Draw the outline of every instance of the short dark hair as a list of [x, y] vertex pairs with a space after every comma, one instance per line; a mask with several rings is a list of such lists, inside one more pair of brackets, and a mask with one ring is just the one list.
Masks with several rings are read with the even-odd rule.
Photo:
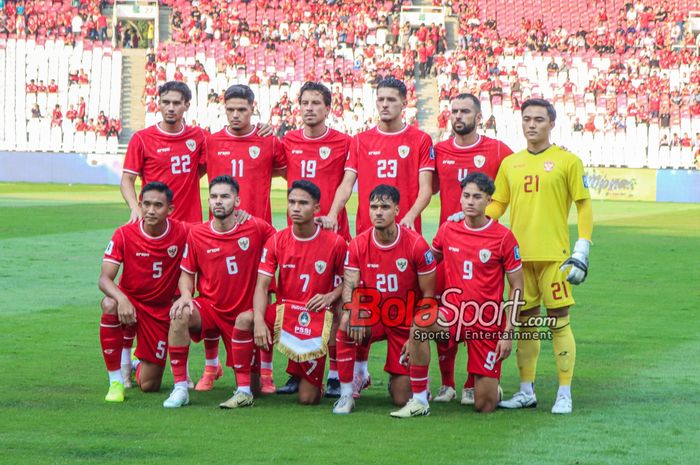
[[173, 200], [173, 193], [171, 189], [164, 183], [160, 182], [154, 182], [156, 181], [145, 184], [143, 187], [140, 194], [140, 198], [142, 199], [145, 193], [151, 191], [156, 191], [165, 194], [168, 204], [171, 204]]
[[332, 95], [330, 90], [326, 86], [318, 82], [306, 81], [299, 91], [299, 96], [298, 101], [301, 105], [302, 96], [305, 91], [314, 91], [318, 92], [322, 94], [325, 106], [331, 106], [332, 100]]
[[391, 200], [394, 204], [398, 205], [400, 201], [400, 192], [396, 187], [389, 185], [381, 184], [376, 186], [370, 193], [369, 198], [370, 202], [373, 200], [380, 200], [387, 199]]
[[187, 85], [183, 82], [177, 81], [169, 81], [161, 85], [158, 89], [158, 93], [159, 97], [166, 93], [171, 91], [180, 93], [186, 103], [191, 101], [192, 97], [191, 91]]
[[556, 112], [553, 105], [548, 101], [544, 99], [536, 98], [531, 98], [522, 103], [521, 108], [521, 114], [530, 106], [544, 107], [546, 110], [549, 118], [552, 123], [556, 120]]
[[307, 180], [297, 180], [292, 183], [290, 188], [288, 190], [288, 196], [293, 190], [298, 189], [302, 190], [306, 192], [319, 204], [321, 197], [321, 192], [318, 186], [311, 182]]
[[462, 190], [467, 184], [472, 183], [476, 184], [480, 191], [484, 192], [490, 196], [495, 192], [495, 186], [493, 180], [487, 175], [481, 172], [473, 172], [464, 177], [460, 182], [460, 186]]
[[247, 101], [251, 105], [254, 103], [255, 97], [254, 93], [249, 86], [240, 84], [236, 84], [227, 88], [224, 94], [224, 101], [234, 98], [243, 99]]
[[225, 184], [229, 185], [234, 192], [238, 195], [240, 192], [240, 188], [239, 184], [232, 176], [228, 175], [221, 175], [216, 177], [210, 182], [209, 186], [209, 190], [211, 190], [213, 186], [220, 184]]
[[475, 94], [467, 93], [460, 93], [451, 99], [450, 102], [451, 102], [455, 100], [462, 100], [466, 99], [471, 100], [474, 104], [478, 112], [481, 112], [481, 104], [479, 98], [474, 95]]
[[407, 98], [407, 90], [406, 86], [403, 81], [397, 79], [393, 77], [388, 77], [381, 80], [377, 85], [377, 92], [381, 88], [392, 88], [397, 90], [402, 98]]

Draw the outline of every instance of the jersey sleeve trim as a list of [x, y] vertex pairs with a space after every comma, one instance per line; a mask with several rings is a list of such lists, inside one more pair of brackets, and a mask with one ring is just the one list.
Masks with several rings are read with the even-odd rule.
[[427, 275], [435, 272], [436, 271], [436, 267], [433, 267], [433, 268], [427, 271], [422, 272], [418, 272], [417, 274], [422, 276], [423, 275]]
[[193, 275], [197, 274], [196, 273], [188, 269], [182, 265], [181, 264], [180, 268], [187, 273]]
[[355, 173], [359, 172], [356, 169], [348, 167], [345, 167], [344, 170], [347, 171], [351, 171]]
[[435, 171], [435, 168], [433, 167], [423, 167], [418, 170], [419, 172], [426, 171]]
[[122, 262], [117, 261], [110, 258], [104, 258], [103, 261], [111, 263], [118, 265], [121, 265], [122, 263]]
[[127, 169], [123, 169], [122, 172], [124, 172], [136, 175], [140, 175], [140, 173], [132, 170]]
[[345, 265], [344, 268], [344, 269], [354, 271], [360, 271], [360, 268], [356, 267], [352, 267], [352, 266]]
[[510, 274], [511, 273], [515, 272], [521, 269], [522, 269], [522, 264], [521, 264], [516, 267], [510, 270], [506, 270], [505, 272]]
[[261, 269], [258, 269], [258, 273], [261, 274], [271, 277], [274, 277], [274, 274], [272, 273], [270, 273]]

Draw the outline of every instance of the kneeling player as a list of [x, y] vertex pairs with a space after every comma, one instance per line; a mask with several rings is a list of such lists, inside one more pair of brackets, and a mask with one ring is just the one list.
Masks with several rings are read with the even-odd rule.
[[[396, 223], [396, 218], [399, 212], [400, 193], [394, 186], [378, 185], [371, 191], [369, 198], [369, 214], [373, 227], [351, 240], [345, 270], [345, 279], [343, 299], [349, 311], [343, 311], [336, 342], [339, 374], [341, 385], [341, 396], [334, 406], [333, 412], [337, 414], [350, 414], [355, 404], [353, 393], [353, 371], [357, 346], [386, 339], [388, 344], [385, 369], [390, 375], [389, 391], [394, 405], [403, 406], [410, 402], [411, 392], [408, 367], [401, 360], [410, 332], [414, 305], [418, 305], [421, 297], [433, 297], [436, 263], [428, 245], [420, 234]], [[361, 317], [359, 311], [368, 311], [368, 322], [373, 318], [376, 322], [370, 326], [352, 325], [353, 320]], [[424, 402], [419, 414], [425, 415], [429, 414], [426, 391]], [[363, 293], [370, 298], [370, 302], [360, 302], [360, 297]], [[357, 289], [361, 281], [366, 287]], [[427, 371], [425, 375], [427, 386]]]
[[[167, 352], [169, 318], [168, 313], [176, 290], [180, 264], [187, 234], [186, 225], [167, 217], [173, 212], [172, 191], [162, 182], [150, 182], [143, 187], [139, 204], [142, 220], [117, 228], [105, 252], [98, 286], [105, 295], [101, 303], [102, 313], [100, 328], [100, 338], [103, 354], [109, 375], [110, 387], [105, 399], [109, 402], [122, 402], [124, 398], [124, 380], [120, 367], [124, 326], [136, 325], [137, 345], [135, 354], [141, 362], [137, 371], [137, 381], [142, 391], [151, 393], [160, 389]], [[117, 286], [115, 279], [123, 264], [123, 270]]]
[[[339, 235], [323, 229], [314, 223], [314, 217], [319, 211], [321, 194], [317, 185], [305, 180], [294, 181], [288, 191], [288, 213], [293, 225], [278, 232], [267, 241], [260, 261], [253, 305], [255, 314], [248, 312], [241, 315], [235, 326], [241, 330], [241, 337], [253, 338], [256, 346], [266, 349], [272, 346], [272, 328], [274, 323], [268, 310], [268, 288], [279, 267], [277, 290], [278, 303], [302, 302], [309, 312], [326, 312], [331, 310], [339, 299], [342, 289], [343, 260], [347, 251], [346, 243]], [[303, 404], [317, 404], [322, 396], [326, 355], [302, 363], [290, 362], [287, 369], [289, 374], [300, 378], [299, 391], [299, 402]], [[237, 362], [250, 364], [254, 350], [252, 342], [248, 345], [242, 344], [233, 349]]]
[[[276, 230], [266, 222], [254, 217], [241, 224], [237, 223], [234, 213], [240, 202], [238, 183], [231, 176], [223, 175], [212, 179], [209, 189], [209, 206], [213, 219], [209, 222], [192, 227], [187, 238], [187, 245], [181, 265], [182, 271], [179, 282], [180, 297], [172, 306], [170, 312], [169, 351], [175, 386], [170, 396], [162, 403], [165, 408], [176, 408], [188, 404], [189, 400], [186, 371], [190, 340], [201, 341], [205, 335], [214, 332], [222, 335], [227, 354], [227, 366], [235, 367], [231, 349], [238, 344], [252, 343], [252, 337], [241, 337], [234, 328], [238, 317], [252, 307], [255, 276], [263, 246]], [[253, 400], [251, 389], [251, 367], [249, 362], [246, 366], [235, 366], [237, 390], [232, 398], [221, 404], [221, 408], [233, 408], [252, 404]], [[197, 283], [198, 296], [193, 298], [195, 276]], [[223, 375], [220, 368], [218, 376]]]
[[[511, 231], [485, 215], [485, 210], [495, 189], [492, 179], [482, 173], [471, 173], [462, 180], [461, 206], [465, 217], [461, 223], [447, 222], [442, 225], [433, 241], [432, 249], [438, 261], [444, 260], [446, 285], [441, 299], [440, 320], [429, 327], [414, 326], [409, 348], [410, 367], [414, 404], [424, 401], [427, 388], [427, 376], [430, 357], [429, 333], [440, 333], [438, 339], [468, 339], [468, 373], [475, 376], [475, 410], [488, 413], [495, 409], [500, 399], [499, 383], [501, 363], [511, 352], [512, 342], [508, 336], [512, 333], [512, 326], [503, 304], [504, 274], [509, 284], [509, 303], [519, 300], [523, 285], [522, 267], [517, 242]], [[399, 417], [417, 416], [418, 409], [409, 405], [392, 415]], [[513, 310], [518, 311], [516, 302]]]

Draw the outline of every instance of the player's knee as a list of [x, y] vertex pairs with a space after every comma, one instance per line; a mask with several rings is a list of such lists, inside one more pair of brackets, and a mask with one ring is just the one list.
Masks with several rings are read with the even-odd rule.
[[146, 393], [159, 392], [161, 384], [161, 380], [155, 379], [144, 379], [139, 382], [139, 387], [142, 392]]
[[570, 322], [568, 314], [563, 316], [548, 316], [549, 320], [548, 321], [548, 327], [552, 333], [559, 332], [569, 326]]
[[254, 320], [253, 316], [253, 312], [247, 311], [240, 314], [236, 317], [235, 326], [238, 330], [248, 331], [252, 330]]
[[482, 413], [488, 413], [493, 412], [496, 408], [498, 403], [495, 399], [487, 398], [475, 398], [475, 402], [474, 407], [475, 411]]
[[183, 316], [182, 318], [178, 318], [170, 320], [170, 331], [176, 333], [189, 331], [189, 316]]
[[304, 405], [315, 405], [319, 404], [321, 398], [320, 393], [304, 393], [300, 392], [298, 400], [299, 404]]
[[109, 297], [104, 297], [101, 302], [101, 307], [103, 314], [108, 314], [112, 315], [117, 314], [117, 301]]

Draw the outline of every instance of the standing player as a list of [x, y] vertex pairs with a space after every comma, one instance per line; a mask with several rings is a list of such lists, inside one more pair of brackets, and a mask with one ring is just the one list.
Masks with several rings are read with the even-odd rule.
[[[340, 236], [315, 224], [314, 219], [320, 208], [320, 189], [309, 181], [299, 180], [294, 182], [288, 192], [288, 213], [292, 220], [292, 226], [280, 231], [268, 240], [261, 258], [254, 298], [254, 315], [245, 314], [248, 319], [239, 326], [247, 339], [254, 335], [255, 345], [267, 349], [272, 345], [271, 329], [275, 320], [269, 320], [267, 292], [270, 284], [279, 268], [277, 290], [278, 302], [304, 302], [309, 312], [323, 312], [331, 310], [340, 297], [342, 290], [343, 261], [347, 251], [347, 245]], [[299, 402], [303, 404], [318, 404], [322, 395], [326, 355], [303, 363], [289, 362], [288, 373], [301, 379], [299, 386]], [[237, 363], [249, 365], [253, 352], [253, 346], [238, 346]]]
[[[512, 153], [511, 149], [502, 142], [479, 134], [477, 128], [482, 120], [481, 104], [478, 98], [472, 94], [462, 93], [451, 99], [450, 123], [456, 136], [435, 145], [436, 170], [437, 175], [434, 179], [434, 191], [439, 190], [441, 203], [440, 224], [444, 223], [451, 214], [461, 211], [460, 201], [462, 193], [461, 180], [470, 173], [482, 172], [494, 180], [504, 158]], [[453, 341], [449, 343], [437, 343], [439, 365], [442, 379], [442, 386], [434, 401], [439, 402], [448, 402], [455, 397], [454, 367], [459, 344]], [[472, 405], [474, 401], [474, 378], [470, 375], [463, 387], [461, 404]], [[438, 265], [436, 284], [436, 292], [441, 294], [444, 284], [444, 265]]]
[[[124, 398], [124, 379], [120, 367], [124, 328], [128, 325], [134, 327], [134, 333], [139, 336], [135, 354], [141, 362], [137, 375], [137, 380], [142, 391], [153, 392], [160, 389], [167, 351], [168, 313], [177, 287], [178, 271], [184, 248], [187, 231], [184, 224], [167, 218], [174, 211], [172, 191], [163, 183], [151, 182], [144, 186], [139, 204], [141, 220], [127, 224], [116, 230], [105, 252], [98, 286], [105, 295], [101, 302], [102, 314], [100, 326], [100, 340], [103, 354], [109, 375], [110, 387], [105, 399], [109, 402], [122, 402]], [[115, 279], [121, 266], [123, 270], [117, 286]]]
[[[523, 276], [517, 241], [511, 231], [485, 215], [485, 211], [494, 191], [493, 181], [483, 173], [471, 173], [462, 179], [461, 205], [465, 218], [463, 222], [446, 222], [439, 229], [432, 246], [437, 261], [444, 260], [446, 287], [441, 299], [440, 317], [444, 319], [426, 328], [414, 327], [415, 332], [409, 344], [410, 375], [413, 397], [405, 407], [391, 415], [401, 418], [423, 415], [428, 408], [427, 398], [430, 346], [427, 338], [416, 337], [422, 332], [443, 333], [446, 339], [468, 339], [468, 372], [475, 377], [475, 410], [482, 412], [492, 412], [500, 399], [499, 379], [502, 360], [509, 356], [512, 346], [511, 338], [512, 326], [503, 304], [504, 274], [509, 283], [509, 302], [518, 301], [522, 291]], [[461, 323], [469, 324], [463, 329]]]
[[[280, 141], [275, 137], [261, 136], [261, 130], [251, 123], [255, 102], [255, 95], [247, 85], [232, 85], [224, 92], [224, 102], [228, 125], [218, 132], [208, 137], [205, 157], [206, 171], [210, 180], [223, 175], [229, 175], [237, 180], [244, 195], [240, 198], [240, 209], [266, 221], [271, 224], [272, 220], [270, 194], [272, 177], [282, 174], [286, 164]], [[221, 370], [218, 358], [219, 344], [219, 334], [214, 332], [204, 336], [205, 360], [205, 370], [201, 380], [197, 384], [196, 390], [211, 390]], [[269, 357], [270, 367], [263, 371], [261, 380], [263, 392], [268, 393], [274, 392], [271, 365], [272, 360], [270, 352]]]
[[[176, 408], [189, 404], [186, 370], [190, 339], [199, 341], [212, 331], [222, 335], [227, 353], [227, 365], [233, 367], [232, 347], [241, 342], [234, 328], [237, 317], [243, 312], [249, 311], [253, 301], [254, 281], [263, 246], [276, 230], [268, 223], [255, 217], [242, 224], [237, 224], [233, 213], [240, 203], [238, 182], [225, 174], [211, 180], [209, 191], [209, 205], [213, 219], [209, 222], [192, 227], [187, 238], [187, 246], [181, 265], [182, 271], [179, 282], [180, 297], [170, 309], [169, 352], [175, 387], [163, 406], [169, 408]], [[231, 403], [240, 402], [241, 392], [244, 400], [252, 402], [252, 393], [250, 389], [250, 365], [236, 371], [237, 390], [233, 398], [221, 404], [221, 408], [229, 408]], [[198, 296], [193, 298], [196, 277]]]
[[[287, 178], [289, 187], [296, 180], [305, 179], [315, 183], [321, 191], [320, 214], [324, 228], [337, 231], [347, 242], [351, 239], [346, 211], [344, 206], [336, 218], [327, 217], [344, 175], [344, 169], [350, 145], [351, 137], [326, 126], [326, 120], [331, 108], [331, 91], [321, 83], [307, 82], [300, 88], [299, 103], [304, 124], [304, 128], [288, 132], [284, 137], [283, 145], [287, 163]], [[329, 371], [325, 397], [338, 397], [340, 392], [336, 363], [335, 325], [329, 343]], [[292, 377], [283, 388], [278, 389], [278, 393], [290, 393], [298, 390], [298, 379]]]
[[[343, 299], [347, 307], [360, 304], [360, 298], [354, 293], [362, 281], [364, 287], [378, 291], [367, 304], [370, 312], [379, 312], [379, 322], [369, 327], [350, 327], [351, 316], [347, 310], [343, 312], [337, 338], [338, 363], [341, 385], [341, 396], [334, 406], [333, 412], [337, 414], [349, 414], [354, 406], [353, 379], [356, 344], [370, 344], [376, 341], [387, 339], [387, 354], [384, 370], [390, 374], [389, 391], [394, 405], [403, 406], [409, 401], [411, 390], [408, 368], [401, 362], [401, 356], [408, 341], [413, 317], [412, 306], [424, 296], [433, 297], [436, 263], [428, 245], [420, 234], [395, 223], [399, 212], [400, 193], [394, 186], [378, 185], [370, 192], [369, 203], [370, 216], [373, 227], [360, 234], [350, 242], [345, 268]], [[388, 307], [391, 301], [402, 303], [403, 312]], [[422, 414], [428, 414], [430, 409], [424, 409]], [[359, 312], [358, 307], [349, 311]]]
[[[390, 77], [380, 81], [377, 87], [376, 104], [380, 119], [377, 126], [357, 135], [353, 138], [343, 180], [328, 216], [332, 219], [336, 217], [349, 198], [356, 180], [358, 184], [358, 206], [356, 224], [356, 235], [372, 227], [369, 217], [369, 195], [376, 185], [383, 184], [394, 186], [402, 193], [397, 219], [400, 225], [421, 233], [420, 215], [429, 203], [432, 192], [432, 180], [435, 167], [431, 136], [402, 121], [402, 113], [407, 105], [407, 89], [403, 82]], [[358, 385], [362, 388], [368, 386], [371, 381], [367, 366], [368, 354], [367, 347], [360, 347], [357, 354]]]
[[[574, 304], [570, 284], [581, 284], [587, 276], [589, 251], [593, 225], [593, 215], [587, 181], [581, 160], [575, 155], [551, 143], [550, 134], [555, 125], [556, 113], [551, 103], [541, 99], [530, 99], [522, 104], [522, 128], [527, 141], [527, 149], [507, 157], [503, 162], [496, 179], [496, 191], [487, 213], [494, 219], [501, 217], [509, 205], [512, 230], [520, 242], [524, 271], [524, 292], [526, 305], [519, 315], [519, 321], [523, 323], [540, 312], [540, 301], [544, 302], [548, 316], [556, 318], [556, 323], [550, 326], [560, 385], [552, 412], [564, 414], [572, 411], [571, 387], [576, 353], [575, 341], [569, 322], [569, 307]], [[511, 400], [501, 402], [499, 406], [506, 408], [536, 407], [537, 401], [534, 391], [535, 372], [540, 350], [539, 339], [521, 337], [518, 341], [517, 358], [520, 375], [520, 389]], [[578, 237], [573, 252], [569, 257], [569, 232], [567, 221], [572, 202], [575, 202], [578, 213]], [[532, 333], [540, 331], [538, 327], [520, 325], [519, 333]]]

